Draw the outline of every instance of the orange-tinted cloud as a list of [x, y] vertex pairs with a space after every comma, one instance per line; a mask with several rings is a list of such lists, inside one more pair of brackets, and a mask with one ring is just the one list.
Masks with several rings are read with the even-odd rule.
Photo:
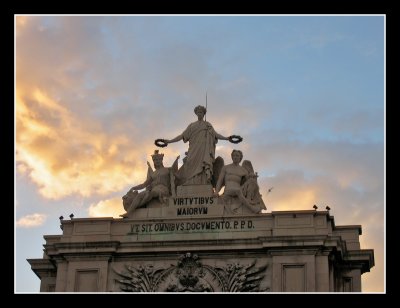
[[43, 214], [35, 213], [33, 214], [27, 215], [17, 220], [16, 225], [17, 227], [24, 228], [28, 228], [37, 227], [43, 225], [47, 217], [47, 215]]
[[104, 200], [103, 200], [95, 204], [91, 204], [88, 210], [89, 217], [109, 217], [120, 218], [119, 214], [120, 215], [125, 213], [125, 211], [122, 204], [122, 199], [118, 197], [119, 198], [115, 198]]
[[[43, 91], [37, 89], [30, 93], [18, 93], [16, 113], [17, 117], [17, 153], [18, 171], [27, 172], [32, 180], [38, 184], [40, 193], [47, 198], [59, 198], [73, 194], [88, 196], [92, 194], [106, 194], [119, 189], [132, 182], [139, 181], [145, 176], [146, 166], [144, 162], [136, 166], [135, 157], [140, 157], [141, 154], [138, 149], [132, 148], [129, 138], [123, 135], [110, 135], [98, 129], [87, 119], [82, 118], [72, 113], [62, 106]], [[147, 152], [153, 151], [149, 148]]]

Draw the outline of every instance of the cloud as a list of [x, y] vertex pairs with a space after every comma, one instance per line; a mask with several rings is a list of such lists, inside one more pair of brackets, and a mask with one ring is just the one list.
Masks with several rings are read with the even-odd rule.
[[[139, 180], [145, 173], [146, 168], [136, 164], [135, 158], [139, 156], [139, 150], [130, 147], [131, 143], [127, 136], [108, 134], [101, 130], [95, 128], [88, 119], [80, 119], [41, 91], [37, 90], [33, 93], [33, 97], [24, 99], [18, 98], [17, 103], [17, 159], [19, 172], [28, 172], [32, 180], [39, 185], [41, 194], [47, 198], [58, 198], [77, 193], [86, 196], [93, 194], [103, 194], [111, 192], [132, 181]], [[132, 173], [132, 169], [136, 169], [136, 175]]]
[[[282, 170], [302, 170], [308, 176], [324, 175], [332, 178], [336, 180], [344, 187], [352, 186], [358, 186], [360, 189], [371, 190], [381, 189], [379, 196], [383, 198], [383, 183], [384, 175], [383, 171], [384, 153], [384, 147], [383, 143], [363, 143], [359, 144], [346, 141], [323, 141], [315, 140], [311, 142], [302, 142], [298, 140], [285, 139], [284, 133], [280, 136], [279, 131], [267, 133], [273, 137], [271, 142], [263, 142], [261, 138], [260, 143], [256, 148], [249, 148], [247, 152], [244, 152], [244, 159], [248, 159], [252, 160], [256, 170], [260, 172], [260, 176], [265, 176], [269, 174], [274, 174]], [[252, 136], [251, 142], [256, 143], [256, 141], [262, 134]]]
[[24, 228], [28, 228], [37, 227], [43, 225], [48, 215], [35, 213], [36, 214], [27, 215], [17, 220], [16, 225], [17, 227]]
[[122, 204], [122, 200], [119, 196], [118, 198], [114, 198], [105, 200], [103, 200], [95, 204], [91, 204], [88, 210], [88, 213], [90, 217], [109, 217], [120, 218], [121, 213], [122, 214], [126, 212], [125, 211]]

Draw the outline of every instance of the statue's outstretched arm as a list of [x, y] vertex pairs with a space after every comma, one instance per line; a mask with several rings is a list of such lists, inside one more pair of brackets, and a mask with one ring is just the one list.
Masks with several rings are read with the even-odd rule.
[[222, 136], [221, 134], [217, 133], [216, 134], [217, 139], [222, 140], [229, 140], [229, 137]]
[[239, 143], [244, 139], [240, 136], [236, 135], [232, 135], [228, 137], [222, 136], [221, 134], [217, 133], [215, 135], [217, 139], [222, 140], [227, 140], [232, 143], [236, 143], [235, 144]]
[[163, 139], [167, 144], [169, 143], [173, 143], [179, 141], [183, 139], [183, 135], [182, 134], [178, 135], [178, 136], [174, 138], [169, 140], [170, 139]]

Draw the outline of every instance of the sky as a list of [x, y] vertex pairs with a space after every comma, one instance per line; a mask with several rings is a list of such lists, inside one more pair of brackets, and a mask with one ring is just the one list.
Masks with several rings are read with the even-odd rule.
[[[218, 141], [216, 152], [227, 163], [233, 148], [241, 150], [259, 174], [258, 181], [268, 212], [286, 210], [310, 210], [315, 203], [323, 211], [328, 204], [336, 225], [362, 225], [361, 249], [374, 249], [375, 265], [370, 272], [362, 275], [363, 292], [385, 292], [385, 286], [385, 37], [385, 19], [384, 15], [298, 16], [193, 15], [183, 16], [20, 16], [15, 16], [15, 149], [15, 250], [15, 292], [39, 292], [40, 280], [31, 270], [26, 259], [43, 257], [43, 235], [61, 235], [59, 216], [68, 217], [71, 212], [77, 217], [118, 216], [124, 212], [121, 197], [134, 185], [142, 183], [146, 179], [147, 164], [155, 149], [154, 140], [160, 138], [171, 139], [181, 133], [196, 117], [192, 109], [199, 104], [204, 105], [207, 92], [207, 119], [220, 135], [241, 135], [244, 142], [234, 145], [225, 141]], [[162, 149], [165, 165], [170, 166], [179, 154], [183, 159], [187, 144], [179, 142]]]

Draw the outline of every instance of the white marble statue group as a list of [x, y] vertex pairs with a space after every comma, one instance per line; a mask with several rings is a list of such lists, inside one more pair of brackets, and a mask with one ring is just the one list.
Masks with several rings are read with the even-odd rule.
[[[235, 135], [225, 137], [215, 131], [212, 125], [204, 119], [207, 109], [199, 105], [193, 110], [199, 119], [191, 124], [181, 134], [172, 139], [156, 139], [155, 144], [160, 147], [164, 147], [171, 143], [180, 141], [189, 142], [189, 148], [183, 161], [183, 165], [178, 169], [178, 156], [171, 167], [163, 167], [163, 155], [157, 149], [152, 156], [155, 171], [148, 163], [148, 174], [145, 182], [131, 188], [123, 198], [123, 204], [127, 213], [121, 216], [128, 217], [131, 212], [138, 208], [146, 206], [151, 200], [157, 199], [163, 204], [167, 197], [176, 196], [176, 187], [180, 185], [189, 185], [208, 184], [213, 186], [214, 196], [219, 196], [222, 202], [239, 204], [237, 208], [231, 208], [234, 214], [238, 207], [244, 205], [254, 213], [259, 213], [266, 208], [260, 194], [257, 182], [257, 175], [254, 171], [251, 162], [246, 160], [240, 165], [244, 154], [239, 150], [233, 150], [231, 155], [233, 163], [226, 165], [221, 157], [215, 158], [215, 150], [218, 140], [227, 140], [233, 143], [238, 143], [242, 141], [242, 137]], [[224, 192], [220, 197], [218, 194], [224, 185]], [[142, 189], [146, 190], [137, 192]]]

